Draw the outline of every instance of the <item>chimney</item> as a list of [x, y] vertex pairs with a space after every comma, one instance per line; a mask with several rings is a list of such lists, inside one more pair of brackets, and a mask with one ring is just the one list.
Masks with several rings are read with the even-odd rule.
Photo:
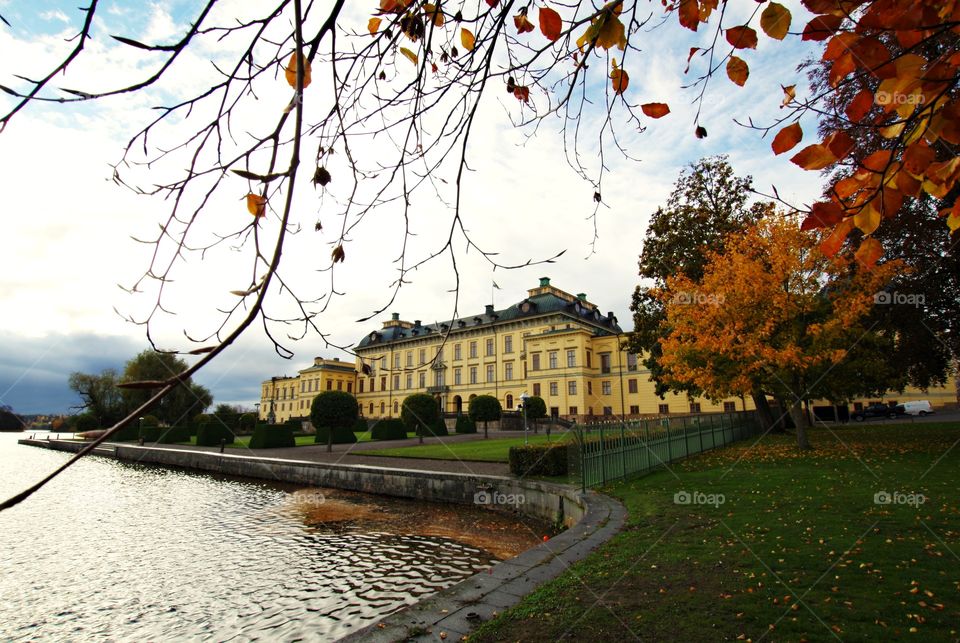
[[421, 320], [415, 320], [414, 322], [414, 326], [415, 328], [419, 328], [421, 325]]
[[587, 301], [587, 297], [586, 293], [579, 293], [575, 296], [581, 301]]
[[540, 287], [546, 287], [550, 286], [550, 278], [548, 277], [541, 277], [540, 280]]
[[493, 315], [494, 313], [494, 308], [493, 304], [487, 304], [485, 307], [485, 313], [488, 317]]
[[341, 361], [340, 360], [340, 358], [338, 357], [334, 357], [333, 360], [337, 362]]
[[393, 321], [399, 321], [400, 317], [399, 318], [399, 313], [394, 312], [391, 317]]

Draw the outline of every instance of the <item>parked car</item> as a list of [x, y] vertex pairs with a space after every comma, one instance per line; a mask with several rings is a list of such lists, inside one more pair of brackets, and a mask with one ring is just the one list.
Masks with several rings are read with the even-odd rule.
[[893, 419], [899, 416], [906, 414], [905, 408], [903, 404], [899, 404], [895, 406], [891, 406], [883, 404], [872, 404], [860, 410], [852, 412], [851, 417], [854, 421], [861, 422], [869, 418], [886, 418]]
[[934, 413], [934, 411], [929, 401], [925, 400], [918, 401], [912, 401], [904, 402], [902, 406], [904, 407], [906, 413], [912, 415], [925, 416]]

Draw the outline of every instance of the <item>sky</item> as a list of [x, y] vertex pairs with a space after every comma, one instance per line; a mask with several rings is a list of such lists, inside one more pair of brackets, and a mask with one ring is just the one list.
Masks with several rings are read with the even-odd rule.
[[[793, 34], [780, 44], [761, 35], [759, 49], [742, 53], [752, 71], [744, 88], [733, 85], [720, 70], [708, 87], [700, 122], [709, 132], [704, 140], [693, 136], [696, 89], [683, 89], [703, 70], [704, 60], [695, 56], [690, 74], [683, 73], [689, 48], [702, 45], [710, 33], [682, 31], [671, 18], [667, 25], [646, 27], [634, 37], [642, 50], [621, 60], [631, 79], [625, 97], [631, 103], [668, 102], [672, 113], [659, 120], [643, 119], [644, 130], [621, 118], [617, 138], [631, 158], [606, 145], [602, 207], [592, 219], [594, 189], [565, 164], [560, 118], [547, 118], [535, 129], [511, 124], [523, 115], [519, 102], [503, 91], [491, 92], [481, 104], [468, 153], [469, 167], [461, 183], [461, 217], [473, 243], [507, 266], [562, 255], [552, 263], [496, 270], [458, 234], [453, 249], [408, 274], [395, 294], [396, 259], [405, 248], [408, 263], [426, 258], [441, 245], [449, 230], [452, 168], [435, 171], [436, 187], [414, 193], [407, 218], [412, 236], [404, 237], [404, 214], [395, 203], [383, 206], [352, 228], [333, 277], [324, 270], [342, 221], [343, 156], [331, 162], [334, 178], [328, 191], [297, 185], [295, 212], [300, 231], [285, 246], [280, 275], [304, 297], [327, 295], [325, 311], [315, 319], [322, 336], [293, 324], [269, 323], [271, 334], [294, 354], [284, 360], [258, 324], [195, 377], [221, 402], [253, 406], [262, 380], [306, 368], [315, 356], [353, 358], [346, 350], [397, 311], [402, 319], [435, 322], [517, 302], [544, 276], [569, 293], [583, 292], [604, 311], [613, 311], [626, 331], [631, 329], [630, 296], [638, 281], [636, 265], [649, 217], [666, 200], [681, 169], [704, 156], [727, 153], [737, 175], [752, 175], [756, 189], [769, 193], [772, 184], [787, 203], [810, 204], [821, 194], [821, 177], [772, 154], [768, 137], [733, 122], [771, 123], [781, 113], [782, 85], [796, 84], [802, 98], [806, 84], [795, 63], [817, 51]], [[0, 402], [24, 414], [68, 411], [80, 401], [66, 386], [70, 372], [117, 368], [148, 345], [143, 319], [157, 296], [148, 282], [140, 293], [127, 292], [150, 265], [152, 246], [136, 241], [154, 236], [169, 212], [169, 200], [136, 194], [110, 180], [127, 140], [157, 113], [152, 109], [207, 86], [218, 68], [240, 51], [235, 43], [202, 40], [150, 91], [91, 103], [32, 105], [17, 115], [0, 135], [0, 175], [4, 188], [4, 212], [0, 227]], [[162, 349], [190, 350], [198, 345], [187, 340], [215, 333], [224, 309], [238, 300], [230, 291], [246, 289], [251, 283], [250, 254], [230, 241], [204, 253], [188, 253], [164, 287], [164, 310], [151, 320], [150, 335]], [[146, 42], [174, 42], [199, 9], [200, 2], [103, 2], [95, 20], [94, 38], [57, 86], [103, 91], [156, 69], [156, 55], [142, 55], [107, 37], [115, 33]], [[82, 20], [74, 2], [0, 0], [0, 12], [12, 27], [0, 26], [0, 86], [24, 87], [14, 74], [37, 78], [51, 68]], [[201, 235], [241, 230], [251, 220], [243, 202], [247, 183], [238, 179], [209, 203], [197, 225]], [[281, 75], [246, 103], [231, 132], [239, 141], [276, 116], [290, 95]], [[172, 154], [172, 163], [130, 169], [126, 175], [142, 186], [163, 182], [183, 168], [183, 155]], [[225, 1], [209, 19], [227, 25], [233, 16], [254, 15], [261, 3]], [[160, 148], [171, 148], [192, 121], [180, 121], [159, 129], [150, 142]], [[363, 32], [370, 14], [362, 3], [352, 3], [340, 26]], [[358, 143], [354, 153], [373, 162], [390, 154], [382, 138]], [[289, 293], [271, 290], [268, 311], [279, 318], [291, 315]], [[731, 3], [724, 25], [738, 25], [757, 4]], [[323, 74], [315, 70], [317, 79], [304, 98], [323, 108]], [[794, 13], [792, 32], [801, 29], [809, 14], [796, 2], [784, 2]], [[582, 157], [591, 168], [598, 165], [597, 146], [585, 145]], [[276, 217], [265, 217], [262, 233], [276, 232]], [[7, 112], [15, 102], [0, 93], [0, 111]], [[583, 125], [596, 124], [597, 112], [587, 110]], [[596, 73], [591, 92], [610, 82]], [[800, 121], [809, 138], [816, 124], [805, 118]], [[307, 141], [304, 154], [310, 163], [317, 147]], [[367, 322], [357, 322], [386, 306], [386, 310]]]

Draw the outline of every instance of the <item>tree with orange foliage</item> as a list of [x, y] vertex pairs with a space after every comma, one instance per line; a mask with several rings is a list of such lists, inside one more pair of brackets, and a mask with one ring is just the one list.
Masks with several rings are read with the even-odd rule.
[[722, 253], [710, 252], [701, 282], [682, 275], [670, 278], [657, 295], [665, 306], [669, 334], [661, 340], [663, 378], [678, 385], [693, 384], [713, 399], [751, 394], [757, 387], [786, 399], [796, 428], [799, 449], [811, 448], [806, 435], [807, 419], [802, 406], [814, 393], [832, 400], [847, 395], [849, 388], [834, 396], [825, 386], [831, 370], [850, 359], [851, 353], [874, 331], [863, 324], [874, 303], [874, 295], [895, 273], [900, 265], [895, 260], [877, 264], [869, 270], [849, 256], [827, 257], [818, 247], [818, 234], [801, 230], [795, 220], [779, 215], [765, 218], [741, 234], [728, 236]]

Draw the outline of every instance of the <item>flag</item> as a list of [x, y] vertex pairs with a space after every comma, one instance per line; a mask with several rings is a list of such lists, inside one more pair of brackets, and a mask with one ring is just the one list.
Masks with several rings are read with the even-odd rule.
[[492, 283], [493, 288], [498, 289], [498, 290], [501, 289], [499, 285], [494, 281]]

